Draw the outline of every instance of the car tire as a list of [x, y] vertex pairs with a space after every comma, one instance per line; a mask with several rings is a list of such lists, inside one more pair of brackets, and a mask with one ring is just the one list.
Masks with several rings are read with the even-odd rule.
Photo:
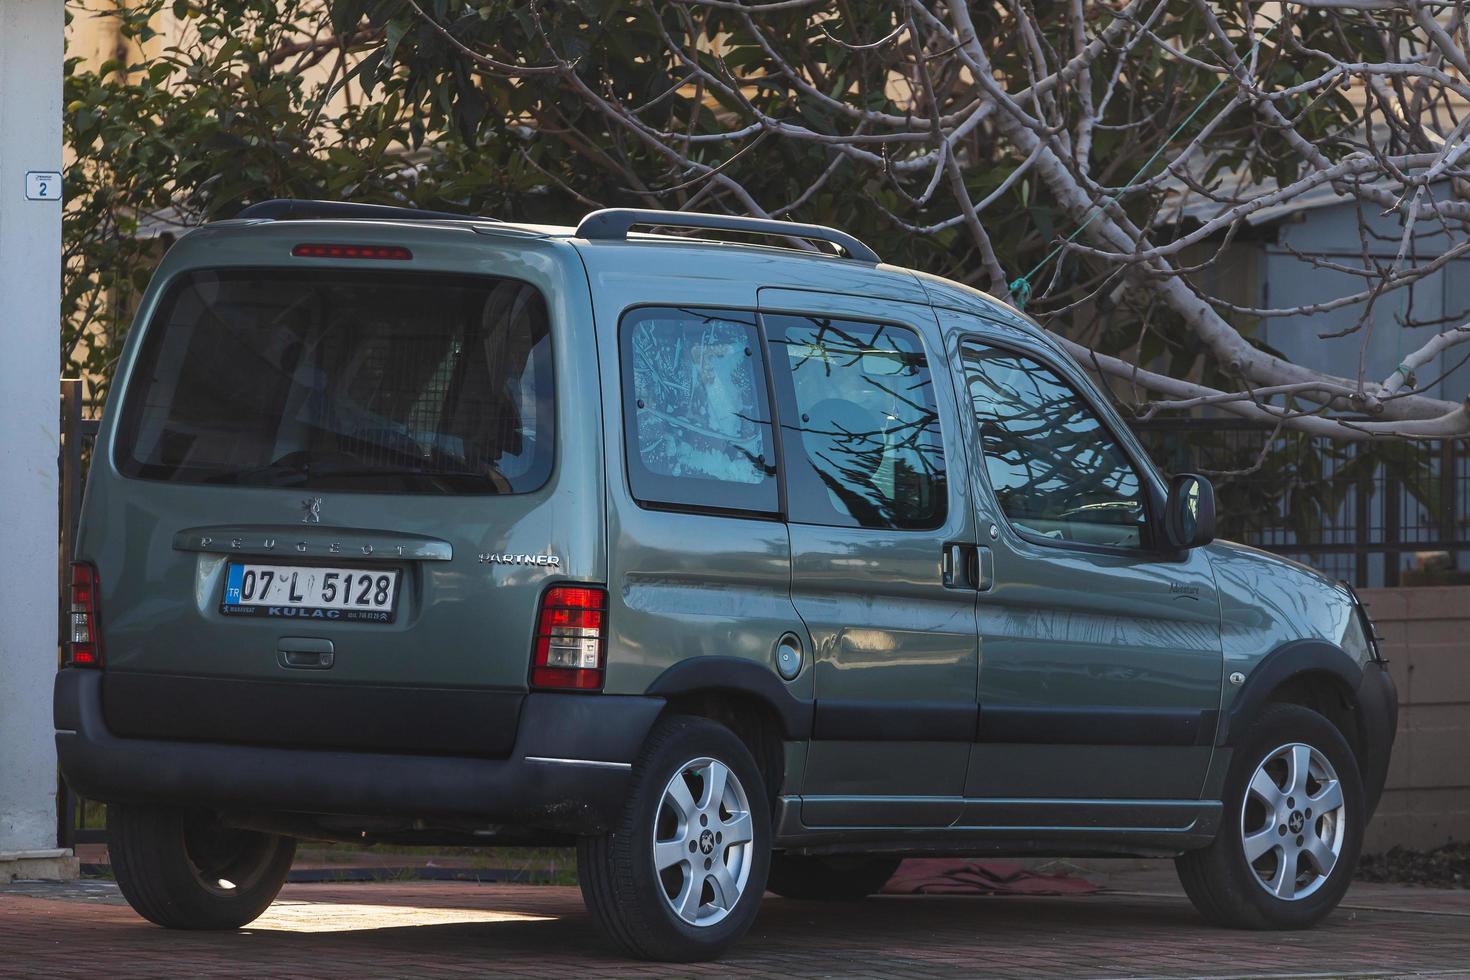
[[1349, 886], [1358, 861], [1367, 814], [1357, 759], [1342, 733], [1322, 715], [1296, 704], [1268, 704], [1235, 752], [1227, 782], [1220, 830], [1209, 848], [1188, 852], [1175, 860], [1180, 879], [1191, 901], [1207, 921], [1225, 927], [1280, 930], [1308, 928], [1335, 909]]
[[843, 855], [821, 856], [786, 854], [773, 854], [767, 885], [767, 890], [783, 897], [797, 900], [842, 901], [860, 900], [881, 890], [899, 866], [900, 858], [868, 855]]
[[192, 930], [227, 930], [240, 928], [259, 917], [281, 891], [297, 847], [293, 838], [225, 827], [207, 813], [182, 809], [111, 804], [107, 809], [108, 852], [119, 889], [134, 910], [151, 922], [168, 928]]
[[765, 886], [770, 856], [770, 810], [762, 775], [746, 745], [727, 728], [701, 717], [671, 716], [654, 727], [633, 767], [629, 794], [618, 826], [607, 834], [578, 840], [578, 873], [584, 899], [602, 933], [634, 956], [653, 960], [687, 962], [716, 958], [745, 934], [754, 921]]

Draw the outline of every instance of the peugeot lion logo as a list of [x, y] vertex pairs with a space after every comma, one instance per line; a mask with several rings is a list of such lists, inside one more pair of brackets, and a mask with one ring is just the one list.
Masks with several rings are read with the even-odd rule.
[[305, 512], [301, 522], [305, 524], [312, 523], [321, 523], [320, 510], [323, 500], [321, 497], [310, 497], [302, 500], [301, 505]]

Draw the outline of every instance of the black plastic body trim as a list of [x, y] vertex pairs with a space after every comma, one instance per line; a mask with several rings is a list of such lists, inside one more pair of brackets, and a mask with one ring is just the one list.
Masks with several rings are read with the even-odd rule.
[[[957, 798], [936, 798], [935, 803], [963, 807], [962, 815], [950, 826], [922, 828], [907, 826], [807, 826], [803, 819], [813, 800], [839, 800], [845, 812], [851, 812], [852, 799], [782, 797], [777, 806], [776, 845], [790, 853], [884, 853], [907, 856], [974, 856], [982, 854], [1079, 857], [1096, 856], [1166, 857], [1210, 845], [1223, 819], [1219, 801], [1059, 800], [965, 800]], [[873, 798], [880, 807], [887, 801]]]
[[733, 692], [753, 697], [766, 704], [775, 714], [781, 725], [783, 736], [789, 740], [804, 740], [810, 737], [813, 726], [814, 702], [794, 697], [770, 667], [746, 659], [716, 656], [692, 658], [671, 666], [656, 678], [646, 691], [647, 695], [665, 698], [698, 693]]
[[1068, 708], [1042, 706], [1021, 706], [984, 704], [980, 712], [976, 741], [993, 743], [1112, 745], [1207, 746], [1213, 742], [1218, 718], [1218, 710], [1109, 707]]
[[1291, 678], [1308, 673], [1326, 674], [1338, 680], [1355, 718], [1355, 744], [1370, 817], [1376, 808], [1384, 787], [1397, 726], [1398, 704], [1397, 690], [1384, 662], [1376, 659], [1361, 665], [1335, 644], [1319, 639], [1304, 639], [1283, 644], [1260, 661], [1251, 672], [1221, 726], [1218, 745], [1236, 746], [1274, 691]]
[[273, 199], [248, 206], [236, 215], [234, 219], [299, 220], [422, 220], [474, 222], [500, 222], [494, 218], [456, 213], [425, 210], [415, 208], [336, 201], [279, 199]]
[[1369, 816], [1375, 812], [1385, 784], [1398, 721], [1398, 694], [1385, 663], [1375, 660], [1364, 667], [1362, 680], [1357, 690], [1359, 733], [1359, 763]]
[[58, 672], [54, 692], [56, 743], [61, 769], [74, 791], [87, 798], [107, 802], [191, 805], [229, 811], [472, 819], [516, 828], [578, 834], [603, 833], [615, 825], [625, 802], [631, 770], [626, 766], [560, 764], [553, 760], [630, 763], [665, 703], [658, 699], [626, 696], [533, 693], [526, 697], [513, 754], [502, 760], [451, 756], [310, 749], [118, 737], [108, 730], [102, 711], [102, 671], [70, 668]]
[[102, 710], [109, 730], [120, 737], [213, 742], [246, 745], [276, 745], [294, 748], [363, 750], [503, 758], [513, 749], [525, 693], [457, 688], [402, 687], [335, 683], [314, 678], [273, 681], [115, 671], [102, 673]]
[[1250, 723], [1280, 685], [1294, 676], [1310, 672], [1325, 673], [1339, 679], [1347, 692], [1356, 692], [1363, 678], [1363, 670], [1354, 659], [1333, 643], [1318, 639], [1302, 639], [1283, 644], [1268, 654], [1251, 670], [1225, 716], [1217, 740], [1220, 745], [1237, 745]]
[[977, 705], [951, 702], [904, 702], [818, 699], [815, 705], [813, 738], [819, 740], [971, 742], [976, 729]]

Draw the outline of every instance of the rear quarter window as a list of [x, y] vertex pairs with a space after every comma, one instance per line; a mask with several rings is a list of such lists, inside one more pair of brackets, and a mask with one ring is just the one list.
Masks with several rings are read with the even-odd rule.
[[752, 312], [687, 308], [640, 308], [624, 314], [620, 332], [626, 446], [630, 486], [634, 497], [645, 505], [772, 513], [779, 509], [770, 403], [756, 318]]
[[121, 473], [134, 478], [189, 483], [393, 492], [502, 494], [528, 492], [545, 485], [553, 464], [554, 412], [550, 338], [545, 301], [537, 289], [519, 280], [381, 271], [270, 269], [192, 272], [173, 281], [149, 325], [125, 396], [114, 458]]

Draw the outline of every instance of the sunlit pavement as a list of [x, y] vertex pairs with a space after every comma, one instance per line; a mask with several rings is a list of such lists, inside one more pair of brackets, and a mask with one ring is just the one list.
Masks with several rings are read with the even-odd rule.
[[109, 882], [21, 883], [0, 887], [0, 977], [230, 976], [312, 978], [510, 975], [550, 977], [731, 975], [869, 977], [889, 976], [1292, 977], [1470, 976], [1470, 892], [1358, 884], [1340, 910], [1316, 930], [1297, 933], [1248, 933], [1204, 928], [1163, 867], [1107, 875], [1103, 894], [1071, 898], [963, 897], [884, 897], [853, 904], [798, 903], [768, 896], [754, 930], [723, 963], [663, 966], [625, 961], [595, 935], [575, 887], [416, 882], [288, 885], [267, 915], [240, 933], [167, 932], [138, 919]]

